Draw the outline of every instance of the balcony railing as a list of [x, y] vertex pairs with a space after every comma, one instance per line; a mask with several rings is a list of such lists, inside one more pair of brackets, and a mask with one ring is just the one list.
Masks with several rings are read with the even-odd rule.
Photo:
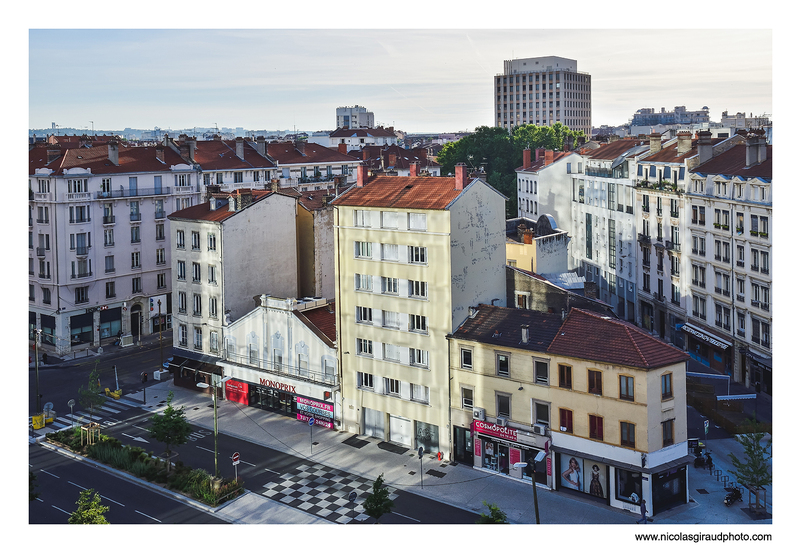
[[86, 271], [88, 272], [83, 272], [73, 273], [71, 276], [72, 279], [86, 278], [92, 276], [92, 271]]
[[96, 199], [131, 197], [162, 195], [171, 195], [171, 187], [162, 187], [160, 188], [140, 188], [133, 190], [124, 190], [126, 189], [107, 191], [100, 191], [96, 193]]
[[103, 224], [114, 224], [115, 222], [115, 216], [113, 215], [106, 215], [108, 216], [103, 216]]
[[42, 247], [38, 247], [36, 248], [37, 256], [40, 257], [44, 257], [46, 253], [46, 248]]
[[164, 219], [166, 216], [166, 212], [163, 210], [156, 210], [155, 213], [155, 219]]
[[75, 251], [77, 256], [87, 256], [88, 254], [88, 247], [86, 246], [76, 246]]
[[680, 244], [680, 243], [669, 240], [667, 240], [666, 243], [666, 249], [672, 251], [679, 252], [681, 251]]
[[130, 221], [141, 221], [141, 213], [130, 213]]
[[336, 372], [326, 374], [321, 371], [309, 369], [302, 369], [286, 364], [275, 364], [267, 360], [257, 357], [252, 358], [248, 355], [231, 353], [222, 349], [223, 358], [230, 362], [245, 366], [256, 368], [267, 373], [275, 374], [286, 375], [303, 380], [325, 384], [337, 387], [338, 383]]
[[649, 235], [638, 233], [638, 241], [643, 242], [641, 243], [649, 244], [651, 243], [651, 239]]

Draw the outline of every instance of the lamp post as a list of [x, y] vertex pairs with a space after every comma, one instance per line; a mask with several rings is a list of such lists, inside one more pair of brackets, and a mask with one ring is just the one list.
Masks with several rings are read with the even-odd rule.
[[[196, 387], [203, 389], [212, 388], [214, 416], [214, 473], [216, 478], [219, 478], [218, 457], [218, 425], [217, 402], [217, 386], [214, 380], [214, 376], [212, 373], [211, 378], [212, 384], [210, 385], [205, 382], [197, 382]], [[230, 379], [232, 377], [226, 377], [220, 382], [224, 382]]]
[[39, 358], [38, 349], [39, 345], [40, 337], [42, 330], [38, 328], [34, 328], [35, 336], [35, 377], [36, 409], [36, 414], [41, 413], [41, 398], [39, 390]]
[[163, 351], [162, 328], [161, 305], [161, 301], [160, 298], [157, 302], [158, 308], [159, 335], [159, 337], [161, 366], [163, 367], [164, 362], [163, 355]]
[[531, 474], [533, 493], [535, 513], [536, 524], [540, 524], [540, 521], [538, 505], [538, 499], [535, 478], [535, 464], [541, 461], [545, 456], [545, 451], [539, 451], [536, 456], [535, 459], [527, 462], [522, 462], [514, 463], [513, 467], [520, 468], [528, 466], [531, 468]]

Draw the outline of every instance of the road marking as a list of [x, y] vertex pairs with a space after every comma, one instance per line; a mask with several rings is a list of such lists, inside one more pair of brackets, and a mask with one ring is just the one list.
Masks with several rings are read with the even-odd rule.
[[209, 452], [214, 453], [214, 451], [200, 446], [195, 446], [198, 448]]
[[242, 460], [239, 461], [242, 463], [247, 464], [253, 467], [257, 466], [256, 465]]
[[148, 515], [137, 510], [135, 510], [135, 512], [147, 517], [157, 522], [161, 523], [161, 521], [155, 518]]
[[41, 472], [42, 472], [49, 475], [59, 479], [61, 478], [57, 476], [44, 470], [41, 470]]
[[107, 500], [108, 501], [110, 501], [124, 507], [125, 505], [118, 502], [107, 497], [103, 495], [100, 495], [100, 497]]
[[77, 487], [83, 490], [84, 490], [88, 489], [75, 483], [71, 481], [68, 481], [68, 483]]
[[148, 441], [140, 437], [131, 436], [127, 434], [123, 433], [121, 434], [126, 437], [127, 437], [136, 441], [144, 442], [145, 443], [149, 443]]
[[270, 469], [263, 469], [266, 471], [273, 473], [273, 474], [280, 475], [281, 473], [274, 471]]
[[50, 505], [54, 508], [68, 515], [70, 515], [73, 513], [70, 513], [59, 508], [54, 505]]
[[400, 513], [394, 512], [392, 513], [405, 518], [406, 518], [419, 523], [420, 521], [411, 517], [409, 517]]

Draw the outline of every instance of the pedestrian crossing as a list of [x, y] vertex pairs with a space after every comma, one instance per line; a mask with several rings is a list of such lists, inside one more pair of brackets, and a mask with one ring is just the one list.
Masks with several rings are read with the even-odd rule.
[[37, 438], [52, 432], [60, 431], [72, 427], [77, 427], [92, 422], [98, 423], [104, 427], [112, 426], [121, 422], [119, 415], [125, 411], [135, 408], [141, 409], [145, 407], [139, 402], [124, 398], [116, 399], [107, 396], [105, 403], [101, 406], [95, 406], [91, 415], [88, 409], [83, 409], [69, 413], [60, 414], [60, 412], [56, 412], [57, 417], [51, 423], [47, 423], [44, 428], [34, 430], [32, 424], [32, 416], [29, 416], [29, 427], [31, 431], [29, 438], [29, 443], [35, 443]]

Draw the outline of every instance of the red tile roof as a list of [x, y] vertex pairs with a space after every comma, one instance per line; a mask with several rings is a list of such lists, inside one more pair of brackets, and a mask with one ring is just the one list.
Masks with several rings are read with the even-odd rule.
[[[172, 220], [176, 219], [215, 222], [221, 222], [231, 217], [237, 213], [236, 211], [229, 211], [227, 204], [214, 210], [210, 210], [209, 201], [205, 202], [176, 211], [169, 215], [168, 219]], [[258, 202], [273, 193], [271, 190], [251, 190], [253, 198], [252, 203]], [[232, 192], [216, 194], [213, 196], [225, 196], [236, 195], [237, 190]]]
[[[527, 349], [542, 352], [546, 351], [560, 327], [562, 322], [560, 314], [546, 313], [530, 310], [509, 308], [484, 304], [480, 304], [474, 317], [466, 319], [462, 324], [453, 334], [454, 339], [467, 340], [504, 347]], [[521, 325], [528, 325], [529, 333], [529, 339], [527, 345], [521, 342]]]
[[542, 156], [537, 162], [535, 159], [532, 159], [532, 164], [528, 167], [521, 166], [515, 169], [517, 171], [538, 171], [549, 165], [575, 152], [553, 152], [553, 159], [551, 163], [545, 165], [545, 160]]
[[328, 339], [335, 344], [336, 340], [336, 325], [335, 302], [331, 301], [328, 305], [299, 312], [301, 314]]
[[[350, 151], [350, 155], [356, 157], [360, 156], [364, 164], [368, 166], [370, 170], [387, 170], [390, 168], [397, 170], [409, 170], [411, 162], [418, 162], [420, 171], [429, 167], [441, 167], [438, 163], [427, 158], [427, 153], [424, 149], [412, 150], [395, 145], [378, 146], [373, 145], [365, 146], [360, 152], [357, 150]], [[364, 160], [364, 152], [368, 154]], [[389, 157], [394, 155], [394, 161]]]
[[682, 362], [690, 358], [685, 352], [656, 338], [627, 322], [608, 318], [591, 312], [573, 308], [570, 312], [547, 350], [548, 353], [626, 366], [649, 369]]
[[613, 160], [629, 150], [638, 146], [649, 144], [649, 140], [633, 139], [621, 139], [605, 144], [596, 149], [591, 151], [586, 155], [587, 159], [606, 160]]
[[206, 140], [204, 141], [196, 141], [196, 147], [194, 153], [194, 159], [204, 171], [215, 171], [260, 168], [274, 168], [276, 164], [260, 154], [249, 142], [244, 141], [243, 146], [244, 159], [240, 159], [236, 154], [236, 140]]
[[46, 165], [48, 146], [38, 146], [29, 150], [30, 174], [34, 174], [35, 169], [47, 167], [54, 169], [54, 175], [63, 175], [64, 169], [77, 168], [89, 168], [93, 175], [138, 172], [161, 172], [168, 171], [171, 165], [186, 164], [188, 163], [169, 147], [164, 147], [164, 162], [159, 161], [156, 156], [156, 147], [152, 146], [145, 147], [141, 146], [129, 147], [120, 144], [118, 148], [118, 165], [113, 164], [109, 159], [108, 153], [109, 149], [107, 144], [88, 148], [62, 148], [62, 157]]
[[332, 202], [334, 205], [395, 208], [404, 209], [423, 209], [444, 210], [463, 191], [455, 189], [455, 177], [415, 177], [379, 176], [370, 178], [366, 184], [362, 187], [353, 186]]
[[327, 148], [321, 145], [308, 142], [304, 142], [300, 145], [304, 152], [299, 151], [294, 142], [271, 142], [266, 145], [268, 155], [279, 162], [280, 165], [301, 164], [333, 164], [352, 163], [358, 159], [346, 154], [339, 153], [338, 149]]
[[298, 202], [310, 211], [315, 211], [327, 206], [323, 200], [325, 196], [332, 195], [335, 189], [331, 188], [329, 189], [325, 189], [303, 192], [299, 192], [294, 189], [283, 189], [282, 192], [292, 191], [292, 195], [297, 194]]
[[766, 160], [759, 164], [750, 167], [746, 167], [746, 145], [743, 144], [734, 146], [730, 149], [714, 157], [710, 160], [696, 167], [691, 171], [694, 173], [713, 174], [721, 174], [746, 178], [753, 178], [758, 177], [772, 180], [772, 145], [766, 145]]
[[[691, 143], [691, 148], [687, 151], [679, 155], [677, 151], [678, 142], [676, 141], [669, 145], [664, 147], [658, 152], [651, 154], [644, 154], [640, 159], [641, 163], [653, 162], [672, 163], [683, 163], [685, 159], [697, 155], [697, 139], [693, 139]], [[717, 138], [711, 138], [711, 144], [715, 145], [727, 139]]]

